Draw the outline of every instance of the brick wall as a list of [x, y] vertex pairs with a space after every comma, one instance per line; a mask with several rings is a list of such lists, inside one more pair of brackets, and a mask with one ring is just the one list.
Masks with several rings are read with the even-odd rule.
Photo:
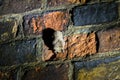
[[[120, 0], [5, 0], [0, 0], [0, 80], [114, 80], [112, 79], [119, 80], [120, 78], [120, 66], [117, 64], [120, 64]], [[50, 36], [52, 36], [54, 30], [63, 31], [64, 35], [65, 45], [65, 51], [62, 53], [55, 54], [50, 48], [49, 44], [51, 39]]]

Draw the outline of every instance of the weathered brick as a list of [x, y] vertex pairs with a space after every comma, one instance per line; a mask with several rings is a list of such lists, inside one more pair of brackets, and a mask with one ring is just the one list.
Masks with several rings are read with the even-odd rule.
[[[45, 44], [43, 48], [42, 59], [44, 61], [48, 61], [53, 60], [66, 59], [67, 57], [67, 47], [66, 45], [65, 49], [64, 53], [60, 52], [62, 53], [55, 54], [52, 49], [51, 51]], [[66, 44], [67, 46], [67, 43]]]
[[[43, 61], [52, 60], [65, 59], [66, 59], [67, 55], [67, 42], [66, 42], [65, 47], [65, 51], [66, 52], [62, 53], [55, 54], [53, 48], [53, 44], [52, 43], [54, 42], [51, 42], [55, 39], [53, 38], [54, 32], [54, 30], [52, 29], [48, 29], [50, 28], [43, 30], [42, 39], [43, 37], [43, 41], [44, 45], [43, 43], [42, 55], [42, 59]], [[67, 41], [67, 37], [66, 40], [64, 37], [64, 40]]]
[[118, 27], [114, 28], [112, 28], [105, 31], [101, 31], [96, 34], [98, 34], [99, 44], [99, 52], [103, 52], [115, 50], [120, 50], [120, 28]]
[[117, 64], [120, 64], [120, 59], [119, 61], [120, 57], [119, 55], [119, 57], [113, 58], [108, 58], [101, 60], [90, 61], [78, 62], [75, 63], [75, 73], [74, 71], [75, 75], [75, 80], [89, 80], [87, 79], [94, 80], [106, 80], [110, 79], [110, 80], [114, 79], [118, 80], [117, 79], [119, 80], [120, 78], [119, 76], [120, 72], [120, 66]]
[[12, 65], [19, 64], [23, 63], [36, 61], [36, 56], [37, 58], [35, 51], [36, 53], [36, 43], [37, 45], [36, 40], [32, 39], [34, 40], [20, 41], [14, 42], [7, 44], [0, 45], [0, 56], [1, 54], [0, 59], [0, 66], [5, 66], [8, 65], [6, 66]]
[[12, 21], [0, 22], [0, 43], [4, 41], [7, 41], [12, 39], [16, 37], [16, 35], [18, 28], [17, 22], [14, 20], [10, 20]]
[[69, 65], [67, 64], [61, 64], [59, 65], [49, 65], [43, 68], [39, 67], [36, 68], [28, 71], [26, 71], [25, 75], [24, 75], [22, 80], [50, 80], [48, 79], [53, 80], [68, 80], [68, 71]]
[[42, 16], [36, 15], [28, 15], [24, 17], [24, 31], [25, 35], [34, 34], [39, 35], [44, 27], [43, 26], [43, 20]]
[[52, 6], [53, 7], [54, 6], [67, 5], [74, 4], [85, 3], [87, 1], [85, 0], [47, 0], [47, 5], [51, 7]]
[[118, 8], [116, 3], [100, 3], [98, 4], [93, 4], [80, 7], [80, 6], [73, 8], [72, 15], [73, 13], [72, 17], [74, 25], [77, 26], [85, 25], [92, 24], [96, 24], [105, 22], [109, 22], [114, 20], [118, 18], [118, 9], [116, 8]]
[[44, 50], [43, 52], [43, 56], [42, 56], [44, 61], [48, 60], [52, 60], [67, 59], [67, 58], [70, 59], [80, 57], [82, 57], [86, 55], [96, 54], [95, 53], [97, 52], [96, 47], [96, 41], [97, 43], [95, 33], [91, 33], [89, 34], [77, 34], [69, 36], [64, 38], [66, 45], [65, 43], [64, 53], [59, 53], [57, 54], [53, 53], [53, 51], [48, 48], [49, 47], [42, 49]]
[[50, 28], [56, 30], [64, 30], [68, 24], [70, 16], [68, 12], [66, 11], [54, 11], [56, 12], [51, 12], [44, 14], [43, 19], [44, 17], [44, 23], [46, 28]]
[[32, 10], [37, 8], [41, 8], [42, 2], [41, 0], [28, 0], [30, 1], [26, 0], [21, 0], [23, 1], [19, 0], [21, 1], [15, 0], [8, 0], [6, 1], [1, 1], [0, 8], [0, 15], [12, 13], [19, 13]]
[[46, 12], [40, 15], [39, 14], [33, 15], [28, 15], [24, 16], [24, 31], [25, 35], [32, 35], [30, 34], [35, 35], [39, 35], [42, 31], [43, 29], [50, 28], [56, 30], [62, 30], [66, 29], [67, 25], [68, 25], [70, 16], [68, 12], [66, 11], [62, 11], [64, 10], [60, 11], [54, 11]]
[[95, 54], [96, 52], [96, 38], [95, 33], [91, 33], [89, 34], [78, 34], [72, 35], [68, 37], [68, 41], [67, 45], [68, 49], [68, 56], [70, 59], [76, 57], [80, 57], [84, 56], [88, 54]]
[[15, 72], [8, 70], [10, 71], [6, 71], [0, 70], [0, 80], [16, 80], [16, 76]]

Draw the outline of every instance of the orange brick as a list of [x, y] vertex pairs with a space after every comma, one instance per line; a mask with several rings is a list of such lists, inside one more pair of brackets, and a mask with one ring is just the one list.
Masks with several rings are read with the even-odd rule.
[[96, 52], [96, 46], [95, 33], [90, 33], [92, 34], [79, 34], [73, 35], [68, 37], [68, 58], [71, 58], [69, 59], [76, 57], [80, 57], [84, 56], [88, 54], [95, 54]]
[[[64, 53], [60, 53], [56, 54], [53, 52], [54, 51], [50, 49], [44, 44], [42, 56], [42, 60], [44, 61], [53, 60], [66, 59], [67, 57], [67, 41], [65, 45], [65, 49]], [[66, 40], [66, 39], [65, 38], [65, 40]]]
[[115, 50], [120, 50], [120, 28], [113, 28], [115, 29], [111, 29], [104, 31], [98, 32], [99, 46], [99, 52], [103, 52]]
[[50, 28], [56, 30], [63, 30], [67, 25], [69, 21], [69, 16], [68, 12], [56, 11], [57, 12], [52, 12], [44, 14], [43, 19], [44, 17], [44, 24], [46, 28]]
[[52, 50], [48, 50], [50, 49], [45, 45], [44, 44], [43, 50], [42, 59], [43, 61], [47, 61], [51, 59], [54, 55], [53, 51]]
[[62, 11], [64, 10], [60, 11], [47, 12], [41, 15], [38, 14], [34, 15], [28, 15], [24, 16], [24, 31], [25, 35], [39, 35], [42, 31], [42, 30], [46, 28], [50, 28], [56, 30], [65, 30], [68, 25], [70, 16], [68, 12], [66, 11]]
[[[65, 50], [64, 53], [60, 53], [56, 54], [52, 52], [53, 51], [46, 48], [46, 50], [44, 50], [43, 54], [48, 54], [46, 56], [50, 58], [46, 59], [49, 60], [51, 59], [51, 56], [53, 59], [52, 60], [67, 59], [67, 58], [71, 59], [77, 57], [75, 58], [80, 57], [82, 57], [88, 54], [90, 55], [91, 54], [95, 54], [97, 52], [96, 49], [96, 38], [95, 33], [90, 33], [92, 34], [78, 34], [72, 35], [68, 37], [65, 37], [64, 39], [66, 42], [65, 46]], [[48, 56], [50, 55], [50, 57]], [[45, 59], [44, 61], [46, 61]], [[52, 53], [52, 56], [51, 55]]]
[[41, 32], [43, 28], [42, 23], [43, 23], [43, 19], [39, 17], [35, 18], [37, 19], [33, 18], [31, 20], [31, 24], [30, 24], [33, 29], [33, 33], [37, 33]]

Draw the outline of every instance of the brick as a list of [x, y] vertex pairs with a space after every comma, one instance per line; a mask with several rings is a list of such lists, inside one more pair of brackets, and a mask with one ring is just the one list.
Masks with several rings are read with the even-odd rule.
[[[80, 3], [80, 0], [47, 0], [47, 5], [51, 7], [56, 6], [65, 5], [76, 4]], [[85, 3], [86, 0], [81, 0], [81, 3]]]
[[[53, 36], [54, 34], [54, 30], [52, 29], [47, 29], [43, 30], [42, 38], [43, 40], [44, 45], [43, 43], [42, 56], [42, 60], [45, 61], [49, 60], [53, 60], [66, 59], [67, 57], [67, 42], [66, 42], [65, 46], [65, 50], [64, 53], [60, 53], [56, 54], [54, 53], [52, 41], [54, 40]], [[64, 38], [65, 41], [67, 41], [67, 39], [68, 38]]]
[[0, 70], [0, 80], [16, 80], [16, 78], [15, 75], [16, 77], [15, 72], [9, 71], [4, 71]]
[[98, 32], [97, 35], [98, 33], [99, 45], [99, 50], [97, 51], [101, 52], [105, 52], [115, 50], [120, 50], [120, 28], [118, 27], [114, 28], [112, 28], [107, 30]]
[[24, 75], [22, 80], [50, 80], [48, 79], [53, 80], [68, 80], [68, 71], [69, 65], [67, 64], [61, 64], [59, 65], [49, 65], [43, 68], [39, 67], [36, 68], [28, 71], [26, 71], [25, 75]]
[[14, 20], [10, 20], [12, 21], [0, 22], [0, 43], [4, 41], [7, 41], [15, 38], [17, 35], [16, 35], [18, 28], [17, 22]]
[[42, 31], [44, 27], [43, 26], [43, 20], [42, 16], [36, 15], [28, 15], [24, 16], [24, 31], [25, 35], [31, 35], [29, 34], [35, 35], [39, 35]]
[[[88, 55], [95, 54], [97, 51], [96, 45], [97, 41], [96, 43], [96, 38], [95, 33], [92, 33], [88, 34], [77, 34], [65, 37], [64, 39], [66, 44], [65, 45], [64, 51], [65, 49], [64, 53], [57, 53], [59, 54], [52, 53], [54, 52], [47, 47], [47, 48], [44, 47], [43, 56], [41, 57], [45, 58], [42, 60], [44, 61], [51, 60], [68, 59], [67, 58], [69, 59], [81, 57]], [[46, 60], [45, 59], [46, 55], [47, 56]], [[43, 45], [45, 46], [47, 45]]]
[[0, 5], [1, 5], [0, 8], [0, 15], [12, 13], [20, 13], [32, 10], [37, 8], [41, 8], [42, 2], [41, 0], [36, 0], [32, 1], [34, 0], [28, 0], [30, 1], [26, 0], [19, 1], [17, 0], [8, 0], [6, 1], [2, 1]]
[[91, 33], [89, 34], [78, 34], [72, 35], [68, 37], [68, 41], [67, 46], [68, 44], [67, 48], [68, 46], [68, 56], [70, 59], [76, 57], [82, 57], [88, 54], [88, 55], [93, 54], [95, 54], [97, 52], [96, 49], [96, 38], [95, 33]]
[[42, 60], [45, 61], [55, 60], [66, 59], [67, 57], [67, 44], [66, 42], [65, 49], [64, 53], [60, 52], [62, 53], [55, 54], [52, 49], [51, 49], [44, 44], [42, 56]]
[[80, 7], [82, 6], [78, 6], [74, 8], [73, 7], [72, 14], [73, 24], [76, 26], [86, 25], [91, 24], [97, 24], [101, 23], [108, 22], [112, 21], [118, 18], [118, 7], [116, 3], [101, 3], [97, 4], [92, 4], [84, 6]]
[[61, 11], [54, 11], [44, 12], [43, 14], [39, 15], [40, 14], [32, 15], [28, 15], [24, 16], [24, 31], [25, 35], [39, 35], [42, 31], [43, 29], [50, 28], [56, 30], [65, 30], [68, 25], [70, 16], [68, 12], [63, 10]]
[[0, 45], [0, 56], [1, 54], [0, 59], [0, 66], [7, 66], [19, 64], [23, 63], [36, 61], [37, 56], [36, 51], [36, 44], [37, 44], [35, 39], [31, 40], [21, 41], [18, 41], [6, 44]]
[[120, 73], [119, 69], [120, 71], [120, 66], [117, 64], [120, 64], [120, 59], [119, 61], [120, 57], [115, 57], [117, 58], [108, 58], [101, 60], [90, 61], [80, 62], [76, 62], [75, 65], [75, 80], [90, 80], [88, 79], [93, 80], [106, 80], [110, 79], [110, 80], [114, 79], [118, 79], [118, 80], [120, 79], [119, 75]]
[[51, 12], [44, 14], [43, 19], [44, 17], [44, 23], [46, 28], [50, 28], [56, 30], [64, 30], [68, 24], [70, 16], [68, 12], [66, 11], [54, 11], [56, 12]]

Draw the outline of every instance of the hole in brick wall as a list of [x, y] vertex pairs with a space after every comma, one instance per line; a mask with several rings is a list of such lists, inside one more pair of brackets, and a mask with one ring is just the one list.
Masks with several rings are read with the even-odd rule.
[[54, 32], [56, 31], [50, 28], [46, 28], [48, 29], [44, 29], [42, 32], [42, 37], [45, 44], [49, 49], [53, 51], [53, 44], [52, 43], [54, 39]]
[[96, 42], [97, 40], [96, 47], [97, 53], [99, 50], [99, 45], [100, 47], [99, 43], [99, 39], [97, 35], [96, 38]]

